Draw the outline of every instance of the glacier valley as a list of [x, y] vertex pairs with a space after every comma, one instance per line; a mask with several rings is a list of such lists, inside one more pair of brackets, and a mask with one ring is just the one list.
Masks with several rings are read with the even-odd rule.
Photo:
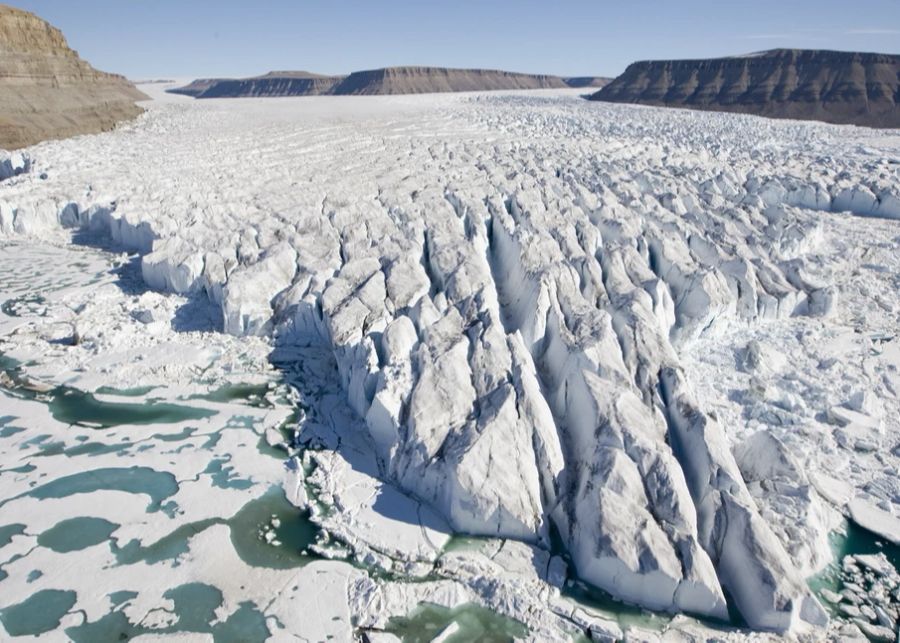
[[571, 90], [479, 94], [190, 101], [148, 85], [147, 113], [110, 133], [39, 144], [0, 164], [0, 612], [7, 634], [90, 641], [105, 636], [202, 636], [214, 640], [428, 640], [431, 636], [539, 640], [813, 640], [848, 638], [894, 641], [900, 609], [900, 252], [900, 132], [590, 102]]

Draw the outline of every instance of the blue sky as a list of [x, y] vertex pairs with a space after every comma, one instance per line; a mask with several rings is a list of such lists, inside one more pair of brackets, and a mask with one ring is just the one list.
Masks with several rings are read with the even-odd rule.
[[570, 75], [617, 75], [633, 60], [731, 55], [779, 47], [825, 48], [900, 53], [900, 0], [592, 0], [457, 0], [453, 1], [291, 0], [3, 0], [36, 13], [64, 31], [72, 47], [97, 68], [126, 74], [135, 79], [208, 76], [243, 76], [283, 69], [302, 69], [323, 73], [340, 73], [383, 66], [407, 64], [499, 68], [516, 71]]

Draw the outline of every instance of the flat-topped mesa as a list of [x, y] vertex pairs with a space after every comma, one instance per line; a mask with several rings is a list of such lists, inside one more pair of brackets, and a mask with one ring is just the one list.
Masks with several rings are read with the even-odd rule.
[[334, 93], [340, 95], [393, 94], [404, 94], [479, 91], [537, 89], [563, 88], [568, 86], [561, 77], [548, 75], [536, 75], [495, 70], [475, 69], [454, 69], [438, 67], [406, 66], [402, 67], [391, 67], [351, 73], [341, 84], [336, 87]]
[[134, 118], [143, 111], [134, 102], [148, 98], [122, 76], [97, 71], [69, 48], [61, 32], [33, 14], [5, 5], [0, 5], [0, 124], [0, 148], [17, 149], [44, 140], [109, 130], [119, 122]]
[[455, 69], [439, 67], [401, 66], [354, 72], [347, 76], [332, 76], [315, 74], [304, 71], [274, 71], [261, 76], [241, 79], [198, 79], [182, 87], [168, 90], [168, 92], [202, 98], [296, 96], [319, 95], [373, 95], [439, 93], [451, 92], [601, 87], [610, 79], [591, 76], [566, 78], [552, 75], [540, 75], [481, 69]]
[[778, 49], [745, 56], [698, 60], [644, 61], [631, 64], [623, 74], [590, 97], [594, 100], [745, 113], [770, 117], [820, 121], [876, 127], [900, 127], [900, 110], [897, 100], [900, 95], [900, 55], [816, 50]]
[[[270, 72], [261, 76], [243, 79], [220, 79], [210, 83], [195, 96], [199, 98], [257, 97], [303, 96], [329, 94], [345, 78], [341, 76], [325, 76], [303, 71], [284, 71], [282, 72]], [[178, 93], [192, 94], [183, 90], [172, 90]]]

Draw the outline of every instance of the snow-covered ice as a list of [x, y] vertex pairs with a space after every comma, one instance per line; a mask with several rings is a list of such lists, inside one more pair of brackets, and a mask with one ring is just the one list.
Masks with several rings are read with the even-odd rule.
[[[814, 638], [837, 627], [805, 581], [832, 560], [828, 537], [848, 517], [890, 539], [900, 511], [898, 460], [900, 361], [900, 281], [900, 135], [855, 128], [593, 103], [565, 91], [481, 95], [158, 101], [138, 121], [107, 134], [41, 144], [28, 150], [28, 170], [0, 182], [0, 232], [11, 255], [38, 242], [102, 246], [134, 257], [118, 271], [134, 283], [83, 284], [65, 305], [12, 293], [0, 322], [5, 352], [35, 361], [22, 370], [39, 381], [86, 390], [153, 385], [189, 390], [200, 381], [226, 381], [232, 369], [281, 372], [306, 416], [288, 449], [304, 447], [288, 465], [284, 488], [324, 535], [309, 550], [321, 558], [351, 558], [385, 577], [336, 561], [317, 561], [359, 628], [379, 630], [423, 600], [452, 609], [473, 602], [522, 621], [536, 639], [580, 630], [615, 639], [619, 625], [596, 613], [585, 618], [557, 581], [575, 577], [624, 601], [652, 610], [728, 620], [728, 600], [751, 628]], [[482, 547], [454, 554], [454, 534], [481, 537]], [[293, 600], [282, 594], [271, 603], [284, 626]], [[193, 497], [203, 518], [220, 514], [199, 492]], [[26, 328], [11, 314], [21, 308], [34, 319]], [[669, 628], [714, 627], [675, 619]]]

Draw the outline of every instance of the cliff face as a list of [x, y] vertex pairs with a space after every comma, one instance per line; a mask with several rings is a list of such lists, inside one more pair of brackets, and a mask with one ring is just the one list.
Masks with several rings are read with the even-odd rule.
[[877, 54], [812, 50], [775, 50], [751, 56], [703, 60], [649, 61], [634, 63], [621, 75], [590, 98], [596, 100], [746, 113], [778, 118], [788, 118], [854, 124], [875, 127], [900, 127], [900, 55]]
[[123, 77], [95, 70], [68, 46], [61, 32], [33, 14], [0, 4], [0, 148], [16, 149], [49, 139], [108, 130], [121, 121], [133, 118], [143, 111], [134, 102], [147, 98]]
[[568, 87], [561, 77], [545, 75], [534, 75], [492, 70], [468, 69], [453, 69], [433, 67], [392, 67], [352, 73], [336, 87], [334, 93], [344, 95], [399, 94], [530, 89], [557, 88]]

